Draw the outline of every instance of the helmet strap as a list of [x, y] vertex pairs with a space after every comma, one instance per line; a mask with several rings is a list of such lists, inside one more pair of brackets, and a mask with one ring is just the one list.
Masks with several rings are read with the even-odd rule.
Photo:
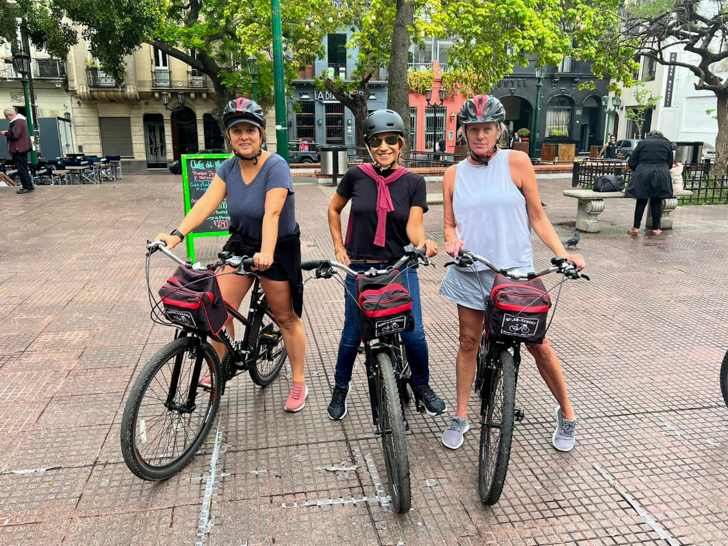
[[397, 165], [397, 159], [391, 164], [386, 166], [382, 165], [381, 165], [375, 160], [370, 147], [367, 145], [366, 147], [372, 161], [373, 166], [380, 169], [380, 170], [385, 171], [393, 168], [396, 163]]
[[499, 149], [497, 144], [495, 144], [491, 151], [481, 156], [477, 155], [470, 150], [470, 156], [473, 160], [482, 164], [487, 167], [489, 162], [493, 157]]
[[251, 157], [246, 157], [240, 154], [235, 150], [233, 150], [234, 155], [240, 159], [240, 160], [247, 161], [252, 161], [254, 166], [258, 164], [258, 159], [262, 154], [262, 148], [263, 147], [259, 148], [258, 152]]

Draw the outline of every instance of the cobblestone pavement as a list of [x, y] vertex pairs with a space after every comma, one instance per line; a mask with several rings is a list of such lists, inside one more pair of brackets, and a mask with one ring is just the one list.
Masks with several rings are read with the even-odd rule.
[[[413, 507], [407, 516], [391, 513], [378, 490], [379, 481], [388, 490], [381, 446], [371, 427], [365, 378], [360, 364], [355, 370], [348, 417], [342, 422], [330, 422], [325, 413], [332, 387], [337, 342], [343, 315], [343, 292], [333, 280], [309, 282], [306, 291], [308, 405], [297, 415], [281, 411], [292, 382], [289, 369], [264, 390], [243, 376], [230, 383], [209, 438], [190, 466], [164, 484], [140, 481], [127, 470], [119, 449], [119, 423], [130, 385], [146, 361], [171, 337], [171, 331], [150, 323], [144, 275], [143, 242], [154, 233], [174, 229], [183, 215], [180, 178], [140, 176], [98, 186], [40, 187], [33, 195], [19, 196], [13, 188], [0, 188], [0, 539], [0, 545], [139, 545], [480, 544], [524, 545], [569, 544], [728, 545], [728, 412], [720, 395], [718, 371], [727, 346], [728, 300], [724, 279], [728, 248], [727, 206], [680, 207], [673, 213], [676, 228], [659, 236], [627, 236], [633, 201], [610, 200], [601, 218], [605, 227], [600, 234], [582, 234], [580, 247], [593, 280], [567, 283], [549, 336], [562, 360], [575, 409], [581, 418], [576, 449], [566, 455], [551, 448], [555, 404], [528, 356], [521, 368], [517, 402], [527, 414], [516, 429], [508, 479], [499, 505], [482, 507], [477, 494], [478, 425], [474, 425], [460, 451], [445, 450], [439, 440], [449, 416], [433, 418], [406, 411], [411, 428], [407, 438], [411, 467]], [[437, 295], [443, 267], [420, 269], [433, 387], [455, 407], [454, 362], [457, 338], [456, 308]], [[332, 256], [325, 209], [333, 189], [303, 182], [296, 187], [298, 220], [303, 231], [303, 259]], [[577, 202], [560, 195], [569, 180], [540, 180], [546, 210], [563, 239], [572, 235]], [[442, 207], [435, 204], [425, 218], [429, 235], [442, 241]], [[154, 288], [174, 267], [161, 256], [152, 263]], [[210, 261], [221, 241], [208, 238], [199, 245], [198, 257]], [[549, 256], [543, 244], [535, 243], [537, 264], [546, 264]], [[477, 404], [472, 400], [470, 417], [475, 424]]]

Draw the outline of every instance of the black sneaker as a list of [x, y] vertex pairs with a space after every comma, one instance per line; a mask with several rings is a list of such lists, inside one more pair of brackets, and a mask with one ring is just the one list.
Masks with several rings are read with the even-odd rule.
[[327, 410], [328, 416], [331, 420], [342, 420], [347, 414], [347, 397], [350, 388], [348, 384], [347, 387], [343, 387], [334, 386], [332, 398]]
[[445, 402], [434, 393], [430, 386], [426, 384], [427, 385], [415, 386], [414, 391], [416, 398], [424, 403], [426, 414], [433, 416], [439, 415], [447, 410], [447, 406]]

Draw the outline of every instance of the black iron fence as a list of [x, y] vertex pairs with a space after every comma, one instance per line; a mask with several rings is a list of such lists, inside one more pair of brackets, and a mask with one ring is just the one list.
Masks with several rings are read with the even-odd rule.
[[[683, 170], [683, 188], [692, 192], [691, 196], [677, 198], [681, 204], [716, 203], [728, 203], [728, 173], [721, 176], [712, 168], [710, 160], [696, 164], [685, 164]], [[613, 160], [591, 159], [573, 163], [572, 186], [587, 189], [592, 189], [594, 180], [597, 176], [606, 175], [622, 175], [628, 184], [632, 172], [627, 165], [627, 161]]]

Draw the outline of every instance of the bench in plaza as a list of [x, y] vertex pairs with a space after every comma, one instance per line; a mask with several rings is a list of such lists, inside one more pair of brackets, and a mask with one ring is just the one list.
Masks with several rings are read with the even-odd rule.
[[[578, 199], [576, 225], [577, 230], [590, 233], [596, 233], [600, 231], [598, 215], [605, 210], [605, 199], [622, 198], [626, 197], [624, 192], [597, 192], [586, 189], [568, 189], [563, 191], [564, 196]], [[672, 198], [663, 199], [660, 225], [661, 229], [672, 229], [674, 220], [668, 216], [677, 207], [678, 197], [690, 197], [693, 193], [688, 190], [675, 190]], [[647, 212], [647, 227], [652, 228], [651, 209], [648, 203]]]

